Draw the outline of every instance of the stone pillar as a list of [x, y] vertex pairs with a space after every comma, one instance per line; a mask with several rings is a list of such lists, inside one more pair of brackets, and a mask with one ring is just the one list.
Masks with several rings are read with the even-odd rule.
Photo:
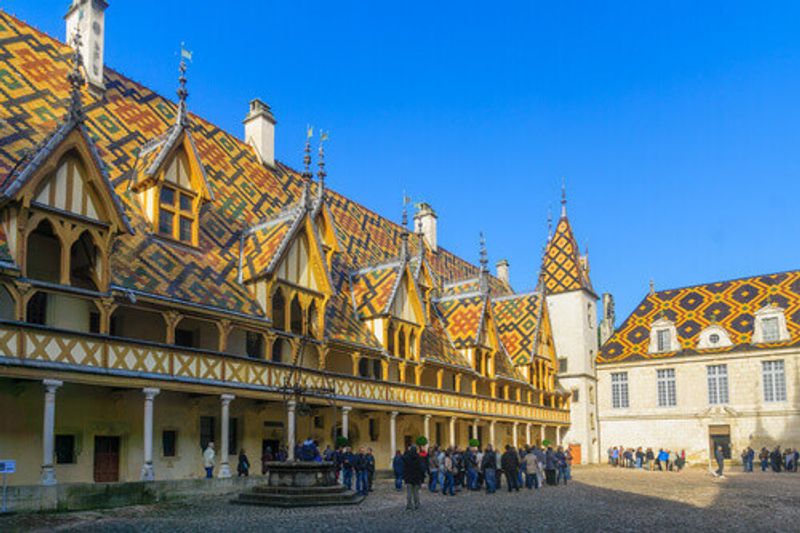
[[478, 440], [478, 431], [479, 419], [475, 418], [473, 422], [472, 431], [472, 439]]
[[58, 388], [63, 385], [62, 381], [48, 379], [43, 381], [45, 388], [43, 426], [43, 457], [41, 473], [41, 483], [44, 485], [55, 485], [57, 482], [53, 465], [54, 455], [54, 436], [55, 414], [55, 395]]
[[450, 420], [449, 428], [450, 438], [450, 446], [453, 447], [456, 445], [456, 437], [455, 433], [456, 429], [456, 417], [451, 417]]
[[144, 440], [144, 463], [141, 472], [141, 479], [144, 481], [152, 481], [155, 479], [152, 461], [153, 439], [153, 406], [154, 398], [160, 393], [160, 389], [156, 388], [144, 388], [142, 391], [145, 397], [144, 410], [144, 426], [143, 430]]
[[518, 436], [518, 430], [519, 422], [514, 422], [513, 425], [513, 445], [516, 449], [517, 448], [519, 447]]
[[556, 434], [556, 442], [557, 446], [561, 446], [561, 428], [560, 426], [556, 426], [555, 428]]
[[489, 443], [493, 446], [495, 446], [495, 429], [496, 421], [492, 420], [491, 422], [490, 420], [489, 433]]
[[530, 423], [526, 423], [526, 434], [525, 432], [526, 438], [526, 445], [531, 445], [531, 430], [532, 424]]
[[349, 414], [352, 409], [350, 406], [344, 406], [341, 408], [342, 412], [342, 436], [347, 439], [349, 436]]
[[540, 428], [540, 445], [541, 443], [542, 447], [545, 439], [546, 431], [546, 427], [545, 425], [541, 425]]
[[295, 461], [295, 447], [296, 443], [295, 428], [295, 414], [297, 402], [292, 399], [287, 402], [287, 444], [288, 452], [287, 457], [289, 461]]
[[427, 440], [429, 445], [430, 445], [431, 438], [430, 433], [430, 423], [432, 416], [430, 415], [424, 415], [424, 435]]
[[390, 467], [395, 455], [397, 447], [396, 422], [397, 417], [399, 413], [398, 411], [393, 411], [390, 415]]
[[221, 456], [220, 467], [218, 475], [219, 478], [231, 478], [231, 472], [229, 464], [229, 457], [230, 453], [229, 446], [229, 407], [230, 403], [236, 396], [228, 394], [220, 395], [221, 403]]

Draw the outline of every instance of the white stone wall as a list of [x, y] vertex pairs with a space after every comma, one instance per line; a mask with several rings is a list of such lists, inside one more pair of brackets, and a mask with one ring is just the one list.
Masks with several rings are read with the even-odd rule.
[[[637, 362], [599, 365], [598, 374], [598, 393], [601, 446], [602, 454], [611, 446], [667, 448], [674, 450], [685, 449], [689, 459], [702, 462], [709, 460], [709, 426], [730, 425], [732, 459], [738, 459], [742, 449], [748, 446], [758, 449], [764, 446], [800, 447], [800, 352], [796, 348], [772, 351], [729, 353], [712, 356], [689, 356]], [[762, 360], [784, 360], [787, 398], [785, 402], [764, 402], [762, 377]], [[726, 363], [728, 375], [729, 401], [726, 405], [709, 405], [706, 366]], [[675, 368], [677, 402], [675, 407], [658, 407], [656, 370]], [[612, 403], [611, 373], [628, 371], [629, 405], [628, 409], [613, 409]]]
[[599, 440], [597, 430], [595, 367], [594, 361], [597, 353], [597, 320], [596, 301], [593, 295], [582, 290], [546, 296], [555, 345], [557, 358], [567, 358], [567, 371], [558, 373], [558, 380], [561, 386], [568, 391], [579, 390], [579, 401], [572, 403], [570, 414], [571, 425], [561, 441], [565, 444], [581, 444], [581, 459], [583, 463], [597, 462], [599, 458]]

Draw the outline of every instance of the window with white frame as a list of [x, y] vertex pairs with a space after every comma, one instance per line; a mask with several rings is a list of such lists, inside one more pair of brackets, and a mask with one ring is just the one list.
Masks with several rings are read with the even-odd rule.
[[676, 394], [675, 369], [662, 369], [657, 371], [657, 398], [659, 407], [670, 407], [676, 405]]
[[656, 331], [657, 339], [657, 348], [658, 352], [665, 352], [670, 351], [671, 347], [671, 337], [669, 329], [660, 329]]
[[761, 319], [762, 337], [763, 342], [775, 342], [780, 340], [780, 335], [779, 322], [777, 317], [770, 317]]
[[786, 401], [786, 389], [784, 367], [784, 360], [775, 360], [773, 361], [762, 361], [762, 374], [764, 394], [764, 402], [777, 402]]
[[612, 407], [616, 409], [629, 407], [628, 382], [628, 376], [627, 372], [611, 373], [612, 389]]
[[729, 402], [727, 365], [723, 364], [721, 365], [713, 365], [707, 366], [708, 394], [708, 400], [711, 405], [725, 404]]

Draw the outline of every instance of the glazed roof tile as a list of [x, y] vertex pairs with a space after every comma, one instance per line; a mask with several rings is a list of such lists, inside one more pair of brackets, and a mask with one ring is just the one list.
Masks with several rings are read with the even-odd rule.
[[492, 300], [493, 315], [501, 341], [512, 361], [516, 364], [522, 364], [529, 363], [533, 355], [540, 321], [543, 310], [539, 293], [529, 293], [499, 298]]
[[581, 289], [593, 291], [587, 270], [583, 267], [579, 253], [579, 249], [568, 219], [565, 214], [559, 220], [554, 234], [548, 243], [545, 252], [543, 263], [543, 278], [547, 294], [554, 294]]
[[[681, 355], [731, 352], [741, 350], [753, 350], [800, 345], [800, 271], [787, 271], [782, 273], [763, 275], [660, 291], [647, 295], [631, 314], [600, 349], [597, 359], [598, 363], [611, 363], [649, 359], [661, 359]], [[752, 345], [752, 338], [756, 311], [769, 304], [783, 309], [790, 337], [787, 341]], [[681, 350], [676, 352], [648, 354], [651, 324], [662, 316], [675, 324]], [[732, 343], [730, 347], [697, 350], [700, 332], [713, 324], [724, 328]]]

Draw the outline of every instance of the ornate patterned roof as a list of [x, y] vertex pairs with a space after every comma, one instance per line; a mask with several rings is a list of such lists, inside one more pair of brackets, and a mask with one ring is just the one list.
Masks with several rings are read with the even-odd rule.
[[372, 318], [386, 313], [395, 287], [402, 270], [402, 263], [398, 262], [362, 269], [351, 274], [351, 279], [353, 291], [353, 298], [358, 316], [362, 318]]
[[440, 317], [434, 315], [423, 331], [421, 339], [421, 356], [427, 359], [431, 359], [438, 362], [463, 368], [472, 370], [471, 366], [461, 353], [454, 349], [452, 341], [449, 338]]
[[275, 259], [279, 251], [283, 249], [292, 234], [291, 230], [302, 217], [303, 212], [291, 210], [287, 215], [281, 216], [252, 228], [243, 238], [242, 269], [242, 279], [246, 282], [258, 276], [265, 274]]
[[443, 319], [448, 336], [453, 342], [456, 348], [464, 348], [475, 344], [478, 338], [483, 321], [486, 302], [486, 297], [480, 294], [471, 293], [460, 297], [452, 297], [439, 300], [435, 304]]
[[501, 341], [512, 360], [517, 365], [531, 362], [537, 335], [540, 318], [543, 308], [540, 304], [540, 296], [537, 292], [494, 299], [491, 304], [494, 318]]
[[554, 234], [546, 247], [543, 263], [543, 277], [547, 293], [553, 294], [581, 289], [585, 289], [593, 292], [587, 269], [584, 268], [580, 257], [578, 246], [568, 219], [565, 213], [559, 220]]
[[[606, 363], [647, 359], [659, 359], [672, 356], [791, 346], [800, 344], [800, 271], [788, 271], [783, 273], [764, 275], [661, 291], [647, 295], [639, 305], [602, 347], [597, 358], [598, 363]], [[751, 344], [754, 325], [754, 313], [769, 303], [783, 308], [790, 337], [789, 341], [755, 345]], [[651, 324], [662, 316], [674, 323], [682, 351], [654, 354], [648, 354]], [[733, 345], [723, 348], [697, 350], [700, 331], [713, 324], [723, 327]]]
[[[111, 257], [112, 288], [257, 317], [265, 316], [252, 294], [239, 281], [239, 251], [241, 231], [267, 221], [276, 221], [291, 206], [300, 201], [303, 189], [301, 175], [278, 161], [273, 169], [262, 164], [248, 144], [191, 112], [186, 130], [204, 172], [211, 200], [203, 204], [200, 214], [198, 247], [186, 247], [154, 236], [131, 187], [142, 170], [154, 168], [175, 130], [177, 104], [106, 66], [104, 99], [98, 100], [84, 88], [85, 126], [133, 232], [116, 238]], [[0, 117], [0, 194], [6, 190], [57, 129], [70, 101], [67, 74], [72, 49], [0, 10]], [[392, 283], [380, 283], [379, 272], [359, 280], [364, 286], [350, 286], [349, 273], [365, 266], [385, 264], [399, 256], [402, 227], [329, 189], [325, 200], [332, 216], [339, 247], [330, 274], [335, 292], [329, 303], [327, 337], [380, 350], [380, 345], [357, 317], [352, 293], [374, 291], [374, 298], [361, 298], [364, 312], [380, 309]], [[246, 239], [242, 265], [244, 279], [256, 275], [274, 257], [290, 231], [282, 221], [262, 226]], [[479, 268], [440, 247], [435, 254], [425, 248], [424, 256], [434, 278], [442, 283], [478, 277]], [[0, 260], [11, 260], [4, 232], [0, 224]], [[493, 294], [508, 294], [510, 289], [495, 278], [489, 279]], [[409, 240], [409, 256], [418, 258], [419, 239]], [[439, 356], [448, 359], [453, 355], [442, 347]]]

